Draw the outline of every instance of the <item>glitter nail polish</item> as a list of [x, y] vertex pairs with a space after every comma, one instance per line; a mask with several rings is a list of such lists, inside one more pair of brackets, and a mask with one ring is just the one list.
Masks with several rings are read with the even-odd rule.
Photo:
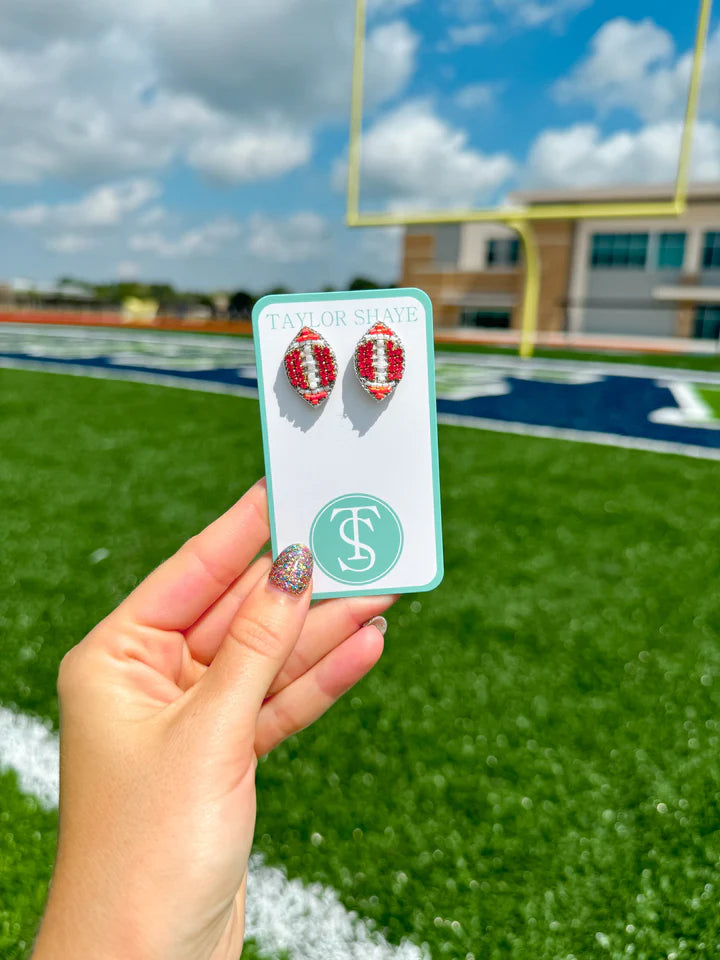
[[363, 626], [374, 626], [384, 636], [386, 635], [388, 627], [387, 620], [382, 616], [377, 616], [370, 619], [363, 624]]
[[313, 570], [313, 560], [312, 553], [308, 547], [302, 544], [293, 544], [280, 553], [272, 566], [269, 577], [269, 582], [279, 589], [294, 596], [300, 596], [305, 592], [311, 581]]

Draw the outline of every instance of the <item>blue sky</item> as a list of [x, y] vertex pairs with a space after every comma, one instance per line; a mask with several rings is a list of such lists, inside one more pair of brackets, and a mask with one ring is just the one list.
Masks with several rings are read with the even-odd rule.
[[[399, 230], [349, 230], [344, 227], [344, 179], [353, 35], [353, 0], [128, 0], [118, 9], [100, 0], [4, 0], [0, 64], [0, 278], [46, 282], [65, 274], [100, 280], [123, 278], [170, 281], [184, 288], [262, 290], [281, 282], [298, 290], [343, 284], [360, 272], [391, 282], [398, 275]], [[584, 0], [369, 0], [362, 204], [365, 208], [403, 210], [495, 205], [515, 189], [671, 180], [674, 174], [696, 21], [695, 3]], [[720, 28], [714, 19], [709, 43], [702, 117], [696, 138], [695, 179], [720, 179]]]

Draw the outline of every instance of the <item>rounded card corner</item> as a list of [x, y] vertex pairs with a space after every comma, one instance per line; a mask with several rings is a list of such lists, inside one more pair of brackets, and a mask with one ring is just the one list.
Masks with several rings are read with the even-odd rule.
[[257, 329], [258, 323], [263, 310], [268, 306], [277, 301], [273, 295], [266, 295], [259, 299], [255, 304], [252, 311], [252, 323], [254, 328]]
[[427, 312], [429, 317], [433, 317], [433, 304], [428, 294], [422, 289], [415, 287], [411, 287], [393, 291], [397, 295], [403, 295], [413, 297], [421, 303]]

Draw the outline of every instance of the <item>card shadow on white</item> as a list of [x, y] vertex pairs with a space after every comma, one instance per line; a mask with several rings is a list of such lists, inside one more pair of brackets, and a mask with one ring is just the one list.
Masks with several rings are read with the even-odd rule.
[[316, 425], [323, 414], [326, 404], [319, 409], [310, 405], [297, 394], [289, 383], [283, 364], [278, 371], [273, 388], [278, 404], [281, 417], [306, 434]]
[[360, 436], [364, 436], [388, 409], [394, 398], [394, 393], [384, 401], [378, 401], [371, 397], [362, 387], [357, 377], [354, 364], [349, 363], [342, 380], [342, 392], [344, 415], [350, 422], [353, 428]]

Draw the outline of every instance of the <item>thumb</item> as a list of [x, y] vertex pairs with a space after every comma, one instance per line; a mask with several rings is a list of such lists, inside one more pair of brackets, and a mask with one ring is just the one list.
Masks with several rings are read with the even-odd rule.
[[309, 548], [301, 544], [294, 544], [285, 549], [274, 562], [267, 576], [260, 579], [240, 606], [216, 655], [196, 688], [198, 697], [216, 706], [220, 704], [222, 717], [231, 724], [236, 733], [254, 735], [255, 723], [261, 707], [275, 678], [292, 651], [301, 633], [310, 606], [313, 559]]

